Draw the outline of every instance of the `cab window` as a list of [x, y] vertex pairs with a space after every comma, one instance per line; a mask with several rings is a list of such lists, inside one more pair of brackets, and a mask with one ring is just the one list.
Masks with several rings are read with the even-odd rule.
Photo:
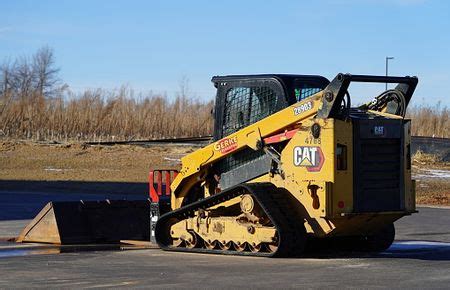
[[327, 84], [322, 81], [308, 79], [296, 78], [293, 84], [293, 91], [296, 103], [303, 100], [319, 92], [325, 88]]
[[229, 135], [274, 113], [277, 109], [277, 94], [269, 87], [258, 87], [251, 86], [247, 87], [234, 87], [229, 89], [226, 94], [223, 123], [223, 136]]

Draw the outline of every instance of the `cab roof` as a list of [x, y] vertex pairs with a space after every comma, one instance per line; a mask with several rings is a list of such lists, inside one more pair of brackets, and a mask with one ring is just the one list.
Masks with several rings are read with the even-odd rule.
[[322, 83], [326, 85], [330, 82], [327, 78], [319, 75], [311, 75], [289, 74], [252, 74], [248, 75], [235, 75], [215, 76], [210, 80], [214, 83], [226, 81], [242, 81], [260, 79], [278, 79], [281, 83], [286, 84], [292, 83], [295, 80], [300, 79], [312, 81], [316, 81]]

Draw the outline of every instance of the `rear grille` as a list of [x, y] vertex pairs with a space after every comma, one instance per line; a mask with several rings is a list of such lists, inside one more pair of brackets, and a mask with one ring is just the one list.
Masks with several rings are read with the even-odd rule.
[[402, 191], [401, 180], [401, 161], [401, 138], [375, 138], [373, 139], [360, 139], [356, 145], [360, 148], [354, 148], [359, 152], [359, 156], [355, 156], [355, 186], [354, 190], [355, 202], [355, 211], [360, 212], [394, 211], [401, 209], [401, 195]]

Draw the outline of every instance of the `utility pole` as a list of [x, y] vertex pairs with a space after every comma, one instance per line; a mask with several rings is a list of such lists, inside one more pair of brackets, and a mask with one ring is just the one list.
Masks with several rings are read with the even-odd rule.
[[[388, 75], [388, 66], [389, 60], [393, 60], [395, 58], [393, 57], [388, 57], [387, 55], [386, 60], [386, 78]], [[388, 84], [386, 81], [385, 89], [387, 90], [388, 86]]]

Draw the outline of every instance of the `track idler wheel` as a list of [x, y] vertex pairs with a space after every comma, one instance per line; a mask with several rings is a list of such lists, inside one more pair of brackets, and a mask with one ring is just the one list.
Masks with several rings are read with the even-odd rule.
[[255, 208], [255, 202], [253, 198], [250, 194], [245, 194], [241, 197], [240, 206], [242, 212], [247, 213], [251, 213]]

